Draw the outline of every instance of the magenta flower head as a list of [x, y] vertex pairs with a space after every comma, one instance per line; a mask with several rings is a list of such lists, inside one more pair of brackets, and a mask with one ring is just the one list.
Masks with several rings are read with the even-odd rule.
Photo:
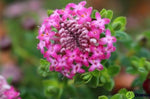
[[[92, 11], [92, 7], [86, 8], [84, 7], [87, 1], [83, 1], [78, 4], [70, 3], [64, 8], [66, 9], [58, 9], [54, 10], [52, 14], [47, 18], [44, 21], [39, 29], [39, 33], [37, 37], [39, 40], [38, 48], [46, 59], [51, 63], [50, 67], [50, 71], [56, 71], [61, 73], [65, 76], [71, 79], [75, 76], [76, 73], [82, 73], [86, 72], [85, 68], [88, 68], [89, 73], [90, 72], [95, 70], [95, 69], [99, 70], [103, 70], [103, 66], [101, 63], [102, 60], [109, 59], [111, 55], [111, 52], [115, 52], [115, 48], [112, 44], [116, 42], [116, 38], [112, 36], [110, 30], [105, 28], [105, 25], [110, 23], [110, 20], [106, 18], [101, 18], [100, 12], [96, 12], [95, 15], [96, 18], [94, 19], [91, 18]], [[105, 36], [101, 37], [101, 35], [102, 34]]]
[[14, 87], [13, 87], [9, 85], [8, 84], [6, 81], [6, 79], [2, 76], [0, 74], [0, 99], [22, 99], [19, 97], [20, 93], [15, 90]]

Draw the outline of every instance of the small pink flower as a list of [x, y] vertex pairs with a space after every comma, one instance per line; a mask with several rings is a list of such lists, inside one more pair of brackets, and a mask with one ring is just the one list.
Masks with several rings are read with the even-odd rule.
[[82, 1], [77, 5], [73, 3], [70, 3], [65, 7], [70, 9], [73, 8], [74, 12], [78, 12], [76, 11], [84, 9], [85, 4], [86, 6], [86, 1]]
[[79, 56], [82, 64], [86, 66], [87, 68], [89, 66], [88, 57], [88, 53], [84, 53], [86, 54], [80, 54]]
[[67, 19], [68, 18], [72, 19], [71, 13], [72, 13], [70, 9], [66, 8], [65, 10], [60, 10], [58, 11], [61, 16], [62, 14], [62, 19], [63, 21]]
[[[9, 86], [6, 80], [3, 76], [0, 75], [0, 95], [6, 90], [10, 89], [10, 84]], [[2, 92], [2, 93], [1, 94], [1, 92]]]
[[70, 69], [70, 67], [67, 63], [67, 61], [66, 61], [68, 57], [66, 56], [60, 57], [62, 56], [58, 57], [57, 58], [58, 63], [55, 68], [56, 71], [60, 71], [64, 68], [66, 68]]
[[107, 46], [112, 46], [115, 41], [116, 43], [116, 39], [113, 35], [112, 37], [111, 34], [110, 30], [106, 30], [106, 37], [102, 38], [101, 37], [100, 43], [104, 45], [107, 44], [109, 45]]
[[43, 34], [43, 32], [44, 32], [46, 28], [45, 24], [42, 24], [39, 30], [39, 34]]
[[87, 9], [83, 9], [78, 11], [77, 12], [80, 17], [78, 21], [81, 25], [83, 23], [86, 22], [90, 22], [91, 21], [91, 17], [90, 16], [92, 12], [92, 7], [91, 7]]
[[58, 62], [57, 60], [50, 57], [47, 59], [51, 64], [50, 65], [50, 71], [51, 71], [55, 70], [56, 66], [57, 66]]
[[58, 9], [56, 9], [50, 17], [50, 18], [54, 18], [54, 19], [58, 18], [60, 21], [60, 14]]
[[61, 46], [57, 44], [55, 45], [51, 44], [50, 46], [49, 44], [48, 50], [45, 52], [44, 57], [50, 57], [51, 56], [56, 58], [57, 56], [57, 52], [60, 50]]
[[66, 51], [66, 55], [69, 57], [66, 61], [70, 64], [74, 63], [73, 62], [73, 61], [77, 61], [78, 60], [78, 56], [79, 50], [78, 49], [74, 49], [74, 51], [72, 52], [69, 50]]
[[75, 64], [77, 65], [72, 64], [72, 72], [73, 74], [80, 73], [84, 73], [86, 71], [80, 67], [82, 67], [82, 64], [80, 63]]
[[72, 79], [75, 74], [71, 73], [70, 69], [65, 69], [62, 71], [60, 72], [65, 76], [70, 79]]
[[13, 87], [9, 85], [8, 84], [6, 81], [6, 79], [2, 76], [0, 74], [0, 98], [3, 99], [22, 99], [19, 97], [20, 93], [15, 90], [14, 87]]
[[40, 40], [43, 40], [47, 42], [45, 43], [47, 43], [51, 42], [48, 40], [52, 39], [53, 41], [55, 33], [56, 32], [50, 31], [52, 32], [48, 32], [44, 34], [42, 34], [36, 37]]
[[95, 15], [96, 16], [96, 20], [92, 22], [92, 25], [95, 27], [97, 27], [103, 31], [105, 30], [105, 24], [107, 24], [111, 21], [109, 19], [105, 18], [102, 19], [99, 13], [97, 11]]
[[102, 60], [98, 59], [92, 58], [89, 60], [92, 65], [91, 66], [89, 69], [90, 72], [96, 70], [94, 69], [101, 70], [103, 69], [102, 63], [101, 65], [100, 62]]
[[60, 21], [59, 17], [55, 16], [47, 18], [43, 21], [45, 21], [46, 27], [47, 28], [56, 27], [54, 28], [59, 28], [59, 21]]
[[104, 50], [103, 46], [99, 45], [101, 46], [95, 47], [91, 46], [92, 53], [93, 51], [92, 57], [100, 59], [105, 59], [105, 55], [103, 50]]
[[106, 53], [106, 59], [109, 59], [111, 55], [111, 52], [114, 52], [116, 49], [116, 47], [112, 46], [108, 46], [104, 48], [104, 52]]
[[81, 10], [84, 9], [85, 4], [86, 6], [86, 1], [81, 1], [79, 4], [74, 7], [76, 11], [77, 10]]
[[41, 52], [43, 55], [45, 50], [44, 49], [44, 48], [46, 45], [44, 41], [40, 40], [39, 44], [37, 46], [38, 50], [39, 48]]
[[15, 90], [12, 86], [10, 89], [4, 92], [4, 95], [7, 96], [8, 99], [14, 99], [20, 95], [20, 93], [15, 91]]
[[95, 37], [93, 38], [99, 39], [100, 38], [100, 34], [103, 32], [99, 29], [93, 28], [95, 29], [93, 29], [87, 34], [91, 37]]

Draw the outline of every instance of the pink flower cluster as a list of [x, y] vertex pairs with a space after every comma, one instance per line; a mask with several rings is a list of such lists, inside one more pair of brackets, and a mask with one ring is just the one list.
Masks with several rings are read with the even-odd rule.
[[0, 99], [21, 99], [19, 96], [20, 93], [16, 91], [15, 90], [12, 86], [8, 85], [8, 83], [7, 83], [5, 78], [4, 77], [0, 75]]
[[[105, 28], [105, 25], [110, 23], [110, 20], [106, 18], [101, 18], [99, 11], [95, 13], [96, 19], [92, 19], [91, 16], [92, 11], [92, 7], [86, 8], [84, 7], [87, 1], [83, 1], [78, 4], [70, 3], [64, 8], [66, 9], [58, 9], [54, 10], [52, 14], [47, 18], [44, 21], [41, 26], [39, 30], [39, 34], [37, 37], [39, 40], [38, 48], [47, 60], [51, 63], [50, 66], [50, 71], [56, 71], [61, 73], [65, 76], [71, 79], [77, 73], [84, 73], [85, 71], [85, 67], [89, 68], [88, 71], [94, 71], [95, 69], [100, 70], [104, 69], [103, 68], [101, 61], [105, 59], [109, 59], [111, 55], [111, 52], [114, 52], [116, 48], [113, 45], [114, 42], [116, 42], [116, 37], [112, 36], [110, 30]], [[102, 34], [103, 36], [100, 35]]]

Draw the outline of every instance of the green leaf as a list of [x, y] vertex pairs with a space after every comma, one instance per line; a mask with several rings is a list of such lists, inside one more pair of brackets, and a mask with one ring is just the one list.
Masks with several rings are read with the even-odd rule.
[[110, 82], [111, 78], [108, 72], [108, 70], [105, 66], [104, 68], [101, 72], [100, 70], [100, 75], [104, 77], [106, 81], [106, 82]]
[[42, 59], [41, 59], [40, 61], [40, 65], [42, 66], [46, 66], [51, 64], [46, 60]]
[[91, 18], [96, 19], [95, 14], [95, 13], [99, 11], [97, 10], [93, 10], [91, 16]]
[[124, 97], [120, 94], [116, 94], [109, 99], [124, 99], [126, 98], [122, 98]]
[[113, 77], [113, 76], [117, 75], [120, 71], [120, 66], [110, 66], [109, 65], [108, 70], [109, 75]]
[[146, 61], [145, 64], [146, 64], [146, 68], [149, 72], [150, 70], [150, 62]]
[[83, 78], [82, 79], [86, 82], [84, 83], [88, 83], [92, 78], [92, 77], [91, 73], [85, 73], [84, 75], [83, 73]]
[[114, 31], [119, 31], [121, 28], [121, 23], [119, 22], [117, 22], [113, 24], [112, 27]]
[[91, 76], [92, 75], [88, 74], [84, 76], [83, 79], [84, 80], [86, 80], [90, 78]]
[[53, 12], [53, 10], [47, 10], [47, 15], [50, 16]]
[[40, 60], [40, 65], [38, 69], [38, 73], [44, 77], [46, 77], [50, 71], [49, 70], [50, 63], [47, 61], [43, 59]]
[[132, 61], [136, 60], [134, 61], [138, 61], [139, 58], [136, 56], [132, 56], [131, 59]]
[[59, 92], [59, 89], [57, 87], [51, 86], [47, 86], [49, 87], [45, 88], [44, 92], [46, 96], [58, 96]]
[[114, 29], [113, 29], [111, 24], [108, 24], [108, 28], [111, 32], [111, 35], [114, 36], [115, 36], [115, 32]]
[[130, 39], [129, 35], [127, 33], [119, 31], [117, 31], [115, 35], [118, 41], [125, 42], [129, 41]]
[[104, 82], [105, 84], [106, 80], [104, 76], [100, 76], [100, 80], [103, 84]]
[[131, 67], [127, 67], [126, 72], [130, 74], [136, 74], [137, 72], [138, 71], [134, 68], [130, 66]]
[[59, 86], [59, 85], [57, 81], [52, 79], [53, 80], [45, 80], [44, 79], [43, 84], [45, 87], [50, 86]]
[[105, 17], [106, 13], [107, 15], [107, 10], [106, 9], [102, 9], [100, 12], [100, 14], [102, 18]]
[[126, 94], [127, 99], [133, 99], [135, 96], [133, 92], [132, 91], [128, 91]]
[[102, 9], [100, 12], [101, 17], [104, 18], [109, 18], [111, 20], [113, 16], [113, 11], [111, 10]]
[[113, 89], [114, 85], [114, 82], [111, 78], [110, 82], [108, 82], [104, 84], [104, 88], [108, 90], [109, 91], [111, 91]]
[[122, 56], [121, 61], [121, 65], [126, 67], [130, 67], [131, 65], [130, 59], [126, 56]]
[[[141, 51], [137, 52], [137, 55], [140, 57], [144, 57], [148, 60], [150, 60], [150, 51], [148, 49], [144, 48], [140, 48], [140, 50]], [[149, 38], [149, 40], [150, 40], [150, 39]], [[150, 42], [149, 41], [149, 43], [150, 43]]]
[[120, 90], [119, 91], [119, 92], [111, 97], [110, 99], [133, 99], [135, 96], [133, 92], [132, 91], [128, 91], [124, 88]]
[[94, 88], [96, 88], [99, 84], [99, 77], [94, 77], [94, 75], [88, 84], [90, 86]]
[[106, 18], [109, 18], [111, 20], [113, 16], [113, 11], [111, 10], [107, 10], [107, 13]]
[[52, 31], [57, 32], [57, 29], [53, 27], [52, 30]]
[[84, 84], [84, 80], [83, 80], [81, 75], [79, 74], [78, 73], [75, 77], [74, 82], [75, 85], [80, 85]]
[[126, 95], [127, 91], [128, 93], [127, 89], [124, 88], [119, 90], [119, 94], [123, 94]]
[[139, 65], [140, 67], [144, 67], [146, 60], [147, 59], [143, 57], [139, 59]]
[[150, 31], [146, 31], [143, 33], [141, 34], [144, 34], [146, 38], [150, 39]]
[[108, 99], [108, 97], [103, 95], [104, 96], [99, 96], [98, 99]]
[[7, 79], [7, 83], [10, 84], [12, 83], [13, 77], [10, 77]]
[[94, 76], [96, 77], [100, 75], [100, 71], [96, 70], [93, 70], [95, 71], [91, 72], [93, 76]]
[[126, 22], [126, 18], [124, 17], [118, 17], [113, 21], [112, 25], [114, 27], [113, 25], [118, 24], [122, 25], [121, 26], [121, 28], [117, 31], [124, 31], [125, 30]]
[[145, 68], [143, 67], [139, 67], [138, 70], [140, 73], [146, 73], [147, 72]]
[[141, 80], [138, 76], [134, 81], [133, 80], [132, 87], [134, 87], [141, 86], [143, 82]]
[[58, 99], [60, 99], [63, 93], [63, 88], [60, 88], [59, 91], [58, 95]]

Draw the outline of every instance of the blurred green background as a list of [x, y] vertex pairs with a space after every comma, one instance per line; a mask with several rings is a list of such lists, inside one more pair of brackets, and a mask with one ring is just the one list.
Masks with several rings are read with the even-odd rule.
[[[1, 0], [0, 3], [0, 74], [4, 75], [8, 80], [12, 84], [21, 92], [22, 99], [56, 99], [60, 97], [63, 99], [96, 99], [100, 95], [114, 93], [121, 88], [125, 88], [136, 91], [141, 93], [145, 93], [142, 88], [142, 84], [145, 79], [147, 73], [138, 75], [133, 73], [129, 67], [131, 66], [130, 59], [133, 55], [139, 57], [139, 59], [134, 59], [138, 61], [143, 57], [149, 62], [150, 60], [150, 0], [87, 0], [87, 7], [91, 6], [95, 9], [100, 10], [104, 8], [107, 9], [113, 10], [115, 19], [118, 16], [125, 16], [127, 19], [126, 33], [131, 36], [129, 41], [125, 42], [126, 38], [120, 43], [116, 43], [118, 44], [117, 51], [117, 57], [114, 61], [121, 66], [121, 70], [119, 74], [114, 78], [115, 82], [115, 86], [114, 90], [110, 92], [106, 91], [102, 88], [90, 88], [86, 86], [74, 86], [71, 80], [69, 83], [69, 86], [66, 86], [60, 78], [56, 79], [59, 75], [55, 73], [50, 73], [51, 75], [47, 77], [43, 78], [40, 74], [42, 73], [37, 71], [40, 64], [40, 59], [42, 56], [39, 50], [37, 50], [37, 45], [38, 41], [36, 38], [38, 32], [38, 28], [43, 20], [43, 19], [47, 17], [47, 9], [57, 9], [64, 8], [67, 3], [72, 2], [77, 3], [82, 0]], [[46, 92], [47, 90], [56, 89], [51, 87], [44, 92], [44, 87], [48, 87], [42, 83], [47, 83], [47, 85], [54, 83], [60, 85], [60, 89], [66, 90], [62, 96], [54, 96], [59, 90], [52, 90], [50, 97]], [[43, 79], [52, 79], [52, 82], [43, 82]], [[134, 87], [133, 84], [134, 82], [137, 82]], [[58, 95], [62, 93], [62, 91], [59, 91]], [[139, 99], [145, 99], [143, 98], [136, 98]], [[141, 77], [144, 77], [141, 81]], [[113, 54], [116, 55], [116, 53]]]

